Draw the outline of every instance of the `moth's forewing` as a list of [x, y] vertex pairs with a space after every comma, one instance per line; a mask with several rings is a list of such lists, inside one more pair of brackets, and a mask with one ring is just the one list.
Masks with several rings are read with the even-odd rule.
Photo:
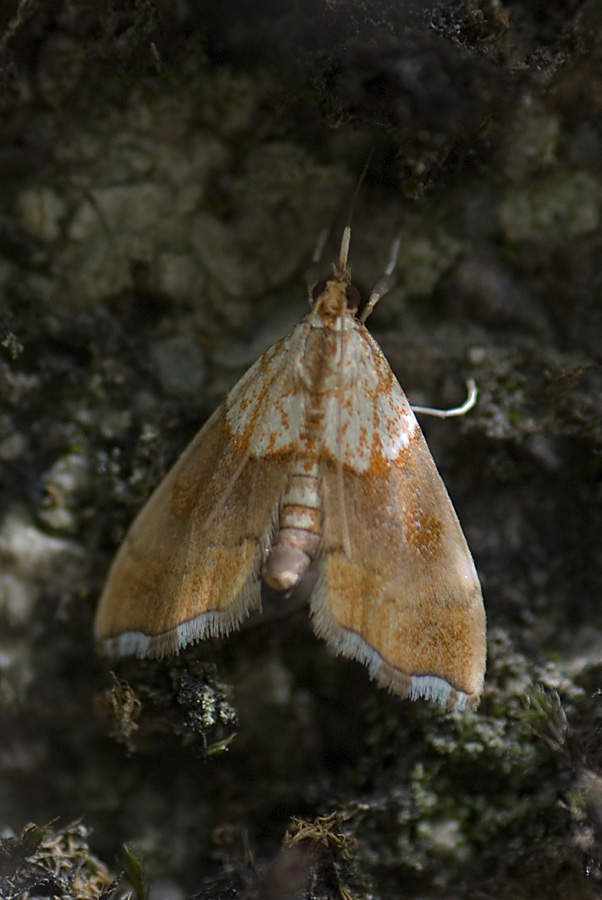
[[[422, 434], [397, 381], [388, 391], [396, 400], [408, 439], [396, 452], [391, 445], [394, 434], [385, 418], [375, 429], [368, 470], [351, 445], [340, 439], [341, 456], [338, 460], [325, 450], [321, 470], [324, 510], [324, 532], [317, 584], [310, 602], [316, 632], [340, 653], [364, 662], [377, 682], [404, 696], [430, 696], [453, 707], [476, 706], [482, 687], [485, 665], [485, 616], [478, 576], [458, 519]], [[368, 380], [358, 378], [351, 402], [368, 410], [376, 423], [379, 415]], [[358, 326], [358, 338], [368, 342], [381, 383], [394, 376], [375, 342]], [[346, 526], [350, 552], [346, 552], [342, 523]]]
[[230, 632], [260, 603], [260, 568], [268, 546], [278, 506], [278, 497], [272, 486], [285, 478], [280, 465], [266, 466], [250, 457], [243, 437], [231, 434], [223, 404], [211, 417], [151, 497], [131, 527], [113, 563], [97, 612], [94, 635], [113, 654], [135, 653], [140, 656], [157, 656], [176, 651], [197, 638]]

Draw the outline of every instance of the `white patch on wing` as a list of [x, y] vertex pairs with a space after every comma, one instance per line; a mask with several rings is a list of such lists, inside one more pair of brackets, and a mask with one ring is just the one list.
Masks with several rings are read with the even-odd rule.
[[437, 701], [445, 705], [449, 697], [451, 691], [451, 687], [449, 683], [441, 678], [430, 675], [424, 675], [420, 676], [414, 675], [411, 680], [410, 698], [414, 700], [420, 697]]
[[409, 445], [418, 428], [418, 424], [410, 405], [384, 356], [363, 325], [353, 318], [346, 318], [344, 333], [342, 370], [340, 358], [333, 362], [330, 390], [324, 399], [325, 406], [323, 447], [332, 457], [360, 473], [369, 471], [374, 453], [392, 461]]
[[440, 677], [430, 675], [412, 676], [409, 695], [410, 699], [415, 700], [420, 697], [438, 702], [456, 711], [465, 711], [469, 700], [474, 701], [474, 695], [469, 695], [465, 692], [453, 689], [449, 683]]
[[127, 631], [114, 638], [110, 638], [106, 642], [110, 655], [121, 656], [134, 655], [139, 658], [143, 658], [147, 656], [150, 645], [151, 637], [139, 631]]
[[288, 452], [298, 448], [302, 431], [305, 425], [306, 395], [294, 381], [295, 362], [303, 356], [304, 344], [309, 329], [306, 319], [293, 328], [289, 336], [271, 347], [253, 365], [232, 390], [226, 400], [226, 416], [229, 427], [236, 434], [246, 434], [249, 440], [248, 451], [257, 458], [279, 452]]
[[227, 421], [233, 433], [248, 434], [250, 454], [259, 457], [278, 452], [298, 451], [303, 444], [307, 410], [310, 404], [323, 404], [325, 412], [321, 446], [332, 458], [361, 473], [369, 471], [374, 453], [393, 461], [408, 447], [418, 427], [410, 405], [384, 356], [363, 325], [350, 316], [335, 320], [340, 337], [326, 373], [321, 372], [321, 392], [312, 396], [311, 387], [315, 378], [307, 358], [313, 359], [313, 353], [306, 354], [306, 345], [320, 340], [320, 330], [328, 326], [316, 323], [310, 316], [294, 328], [288, 337], [269, 350], [251, 368], [232, 391], [227, 400]]

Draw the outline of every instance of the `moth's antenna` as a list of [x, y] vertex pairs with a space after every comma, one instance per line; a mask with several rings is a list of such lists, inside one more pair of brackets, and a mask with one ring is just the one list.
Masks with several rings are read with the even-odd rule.
[[329, 234], [330, 229], [327, 227], [322, 230], [313, 254], [311, 262], [312, 266], [317, 266], [321, 259], [325, 244]]
[[346, 222], [346, 227], [351, 227], [351, 225], [359, 192], [364, 180], [370, 164], [374, 155], [375, 145], [372, 144], [365, 161], [361, 172], [358, 178], [350, 202]]
[[400, 243], [400, 237], [397, 237], [393, 245], [389, 262], [383, 275], [378, 278], [371, 291], [369, 299], [366, 305], [359, 316], [359, 320], [364, 323], [372, 311], [379, 299], [392, 289], [394, 282], [394, 270], [396, 265]]
[[341, 244], [338, 265], [338, 271], [343, 274], [347, 268], [348, 255], [351, 236], [351, 229], [350, 225], [346, 225], [344, 229]]
[[340, 249], [338, 265], [338, 271], [342, 273], [346, 271], [347, 267], [349, 248], [351, 236], [351, 224], [360, 189], [363, 183], [374, 153], [375, 145], [372, 144], [363, 166], [362, 170], [358, 178], [350, 201]]
[[330, 232], [330, 228], [324, 228], [321, 233], [313, 254], [311, 262], [305, 274], [305, 281], [308, 292], [308, 298], [310, 305], [313, 305], [313, 290], [319, 281], [320, 269], [320, 262], [325, 244]]

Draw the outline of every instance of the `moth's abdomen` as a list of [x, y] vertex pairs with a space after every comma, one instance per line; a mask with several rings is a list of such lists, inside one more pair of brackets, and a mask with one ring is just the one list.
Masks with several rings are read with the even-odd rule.
[[290, 589], [295, 586], [311, 564], [319, 547], [322, 529], [322, 512], [319, 491], [318, 466], [317, 459], [303, 459], [299, 458], [289, 477], [280, 508], [278, 527], [271, 550], [262, 570], [262, 578], [269, 587], [281, 591]]

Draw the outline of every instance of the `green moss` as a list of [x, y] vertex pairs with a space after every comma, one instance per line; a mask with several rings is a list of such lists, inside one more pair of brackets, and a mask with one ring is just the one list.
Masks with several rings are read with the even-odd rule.
[[587, 171], [553, 173], [527, 187], [523, 185], [507, 189], [499, 207], [499, 222], [505, 239], [511, 243], [531, 241], [540, 243], [560, 241], [592, 234], [599, 227], [602, 187], [597, 179]]

